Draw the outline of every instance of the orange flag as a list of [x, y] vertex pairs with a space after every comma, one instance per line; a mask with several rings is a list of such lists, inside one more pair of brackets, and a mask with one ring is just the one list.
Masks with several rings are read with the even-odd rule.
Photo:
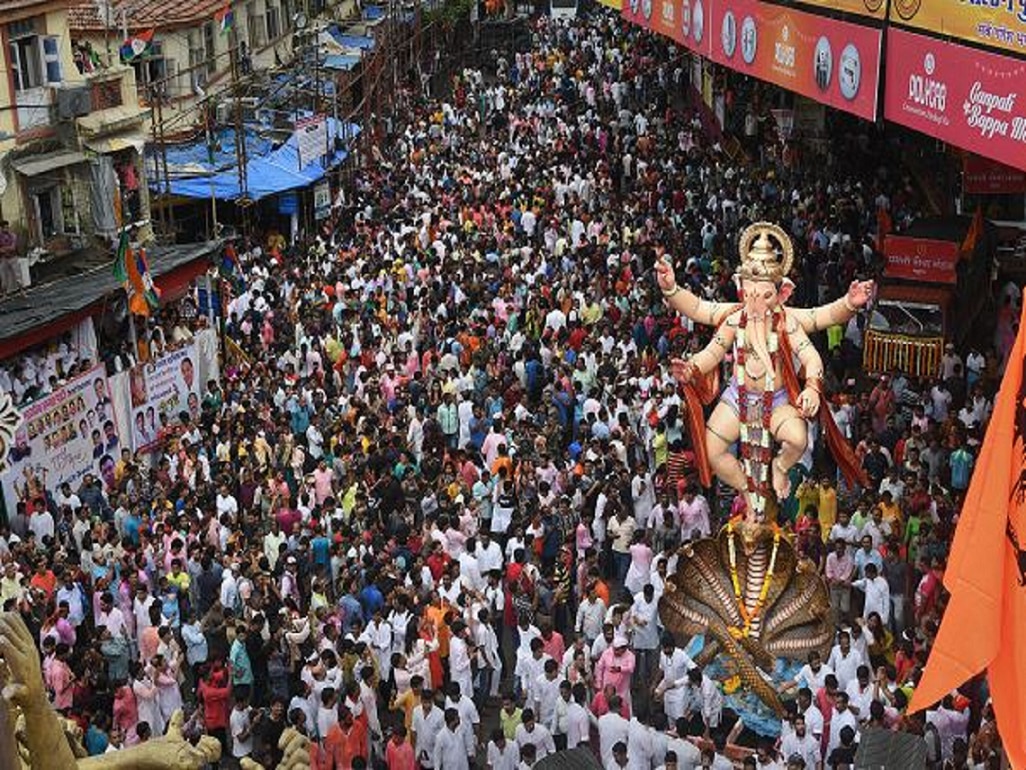
[[986, 668], [998, 727], [1013, 767], [1026, 769], [1026, 375], [1026, 306], [975, 470], [959, 519], [943, 583], [952, 595], [919, 687], [915, 691], [909, 708], [913, 711], [925, 709]]
[[982, 207], [978, 207], [965, 237], [961, 245], [960, 250], [962, 258], [970, 259], [972, 257], [979, 239], [983, 236], [985, 226]]

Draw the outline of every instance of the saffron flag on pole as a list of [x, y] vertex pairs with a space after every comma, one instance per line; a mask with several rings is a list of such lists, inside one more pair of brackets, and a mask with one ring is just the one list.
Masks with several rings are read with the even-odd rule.
[[129, 309], [133, 314], [141, 316], [149, 316], [151, 311], [159, 307], [160, 290], [153, 281], [149, 271], [145, 248], [134, 249], [128, 248], [125, 261], [128, 279], [126, 286]]
[[960, 252], [964, 258], [971, 258], [976, 248], [977, 243], [984, 233], [984, 226], [985, 226], [982, 207], [978, 207], [972, 221], [969, 229], [961, 245]]
[[952, 595], [922, 678], [913, 695], [909, 710], [919, 711], [939, 701], [951, 691], [986, 668], [999, 732], [1013, 768], [1026, 768], [1026, 372], [1026, 310], [1025, 306], [1015, 343], [1011, 352], [982, 449], [959, 519], [943, 583]]
[[230, 4], [223, 9], [215, 13], [215, 20], [219, 27], [219, 33], [222, 35], [227, 34], [234, 26], [234, 12]]

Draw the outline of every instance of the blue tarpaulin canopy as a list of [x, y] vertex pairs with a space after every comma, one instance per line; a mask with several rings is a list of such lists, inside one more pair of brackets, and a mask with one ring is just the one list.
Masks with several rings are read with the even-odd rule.
[[[234, 129], [220, 129], [212, 135], [213, 149], [209, 148], [205, 136], [191, 143], [167, 145], [166, 150], [168, 173], [171, 177], [191, 176], [211, 173], [235, 166], [237, 162], [236, 149], [236, 134]], [[272, 142], [248, 127], [245, 131], [245, 145], [248, 154], [256, 156], [265, 155], [272, 149]], [[149, 154], [153, 156], [156, 152], [151, 145]]]
[[328, 55], [324, 57], [323, 64], [324, 68], [342, 71], [349, 71], [355, 68], [360, 62], [360, 57], [355, 55]]
[[363, 8], [362, 16], [366, 21], [374, 21], [383, 18], [385, 15], [385, 9], [383, 6], [375, 5], [368, 5]]
[[345, 48], [364, 50], [373, 50], [375, 46], [375, 41], [373, 37], [362, 35], [346, 34], [336, 25], [331, 25], [328, 29], [329, 33], [336, 42], [341, 46]]
[[[301, 168], [297, 138], [293, 135], [284, 144], [264, 155], [255, 157], [250, 156], [246, 166], [246, 197], [257, 200], [282, 192], [306, 187], [322, 179], [328, 170], [342, 163], [348, 155], [347, 150], [333, 150], [326, 162], [314, 161]], [[243, 197], [237, 166], [214, 174], [170, 181], [171, 194], [192, 198], [208, 198], [212, 196], [220, 200], [235, 200]], [[330, 138], [352, 139], [359, 135], [360, 128], [354, 124], [345, 124], [328, 116], [328, 129]]]

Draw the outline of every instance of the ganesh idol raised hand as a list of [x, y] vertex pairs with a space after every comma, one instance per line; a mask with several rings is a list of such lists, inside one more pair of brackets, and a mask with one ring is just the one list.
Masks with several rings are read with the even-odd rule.
[[[874, 283], [854, 281], [845, 296], [832, 303], [814, 308], [786, 308], [795, 285], [788, 278], [794, 255], [792, 241], [778, 225], [757, 222], [746, 229], [739, 238], [740, 267], [735, 275], [740, 303], [710, 302], [677, 285], [672, 264], [661, 254], [656, 266], [657, 282], [669, 306], [695, 322], [716, 328], [711, 343], [688, 360], [675, 359], [671, 364], [672, 373], [684, 384], [716, 372], [727, 351], [733, 351], [734, 371], [706, 425], [705, 440], [710, 469], [727, 484], [746, 495], [750, 515], [760, 521], [765, 515], [766, 499], [771, 488], [779, 501], [789, 493], [788, 471], [801, 458], [807, 446], [807, 420], [818, 415], [822, 399], [823, 362], [807, 334], [846, 322], [871, 300]], [[739, 457], [728, 450], [739, 441]]]

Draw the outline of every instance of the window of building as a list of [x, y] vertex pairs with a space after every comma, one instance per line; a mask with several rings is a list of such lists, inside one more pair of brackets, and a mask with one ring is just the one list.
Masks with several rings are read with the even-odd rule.
[[36, 34], [35, 20], [27, 19], [7, 25], [9, 61], [16, 93], [47, 85], [60, 83], [62, 79], [59, 38]]
[[205, 56], [202, 42], [197, 35], [192, 32], [187, 32], [187, 38], [189, 53], [189, 63], [190, 83], [191, 87], [194, 91], [198, 88], [204, 88], [207, 81], [207, 74], [204, 65]]
[[249, 46], [251, 49], [260, 47], [264, 45], [264, 35], [263, 18], [258, 12], [255, 2], [249, 2], [246, 6], [247, 29]]
[[292, 0], [282, 0], [281, 5], [281, 24], [283, 33], [288, 32], [292, 30], [293, 5]]
[[52, 84], [61, 82], [61, 66], [60, 59], [59, 42], [56, 37], [41, 37], [40, 41], [42, 48], [43, 62], [46, 82]]
[[148, 92], [151, 85], [162, 95], [167, 95], [167, 83], [165, 82], [168, 72], [163, 51], [163, 41], [151, 41], [150, 48], [146, 56], [133, 61], [132, 65], [135, 71], [137, 85]]
[[61, 199], [59, 186], [55, 185], [31, 194], [31, 202], [36, 220], [36, 231], [40, 241], [44, 241], [63, 232]]
[[279, 8], [268, 2], [266, 6], [266, 12], [265, 16], [266, 20], [268, 42], [274, 41], [281, 35], [279, 11]]
[[217, 70], [217, 62], [216, 39], [214, 25], [212, 21], [203, 24], [203, 34], [205, 54], [205, 58], [207, 65], [207, 71], [208, 75], [214, 75]]

